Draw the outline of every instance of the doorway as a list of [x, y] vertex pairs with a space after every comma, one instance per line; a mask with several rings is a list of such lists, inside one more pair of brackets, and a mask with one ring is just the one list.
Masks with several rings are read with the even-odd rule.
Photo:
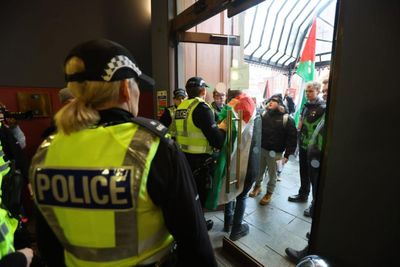
[[[238, 6], [230, 10], [223, 9], [220, 13], [216, 7], [207, 6], [208, 1], [193, 1], [184, 0], [177, 1], [178, 15], [194, 5], [192, 12], [199, 14], [208, 11], [218, 12], [208, 19], [184, 31], [178, 30], [178, 84], [182, 87], [187, 79], [193, 76], [201, 76], [210, 86], [208, 95], [212, 96], [213, 91], [220, 88], [240, 89], [256, 99], [258, 106], [273, 94], [284, 94], [287, 89], [294, 99], [297, 107], [297, 113], [301, 108], [305, 83], [301, 77], [295, 73], [314, 20], [316, 21], [315, 59], [315, 72], [313, 80], [320, 82], [329, 75], [336, 10], [336, 1], [328, 0], [246, 1], [257, 3], [241, 12]], [[268, 266], [295, 266], [286, 259], [285, 248], [303, 249], [308, 243], [306, 235], [310, 230], [312, 219], [303, 215], [304, 211], [310, 204], [312, 197], [305, 203], [288, 203], [288, 196], [296, 194], [300, 184], [298, 156], [293, 156], [283, 169], [272, 200], [268, 205], [262, 207], [258, 204], [262, 196], [247, 199], [247, 205], [244, 221], [250, 225], [250, 234], [234, 242], [261, 263]], [[206, 217], [214, 219], [215, 227], [209, 234], [218, 253], [223, 236], [228, 236], [223, 231], [223, 211], [207, 212]], [[231, 266], [229, 262], [224, 262], [220, 258], [222, 266]], [[207, 101], [213, 101], [210, 96]]]

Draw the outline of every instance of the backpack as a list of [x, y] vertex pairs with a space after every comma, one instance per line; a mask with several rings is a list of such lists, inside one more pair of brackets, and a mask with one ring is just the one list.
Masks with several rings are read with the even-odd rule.
[[283, 127], [285, 128], [286, 127], [289, 115], [289, 113], [288, 115], [287, 113], [283, 115]]

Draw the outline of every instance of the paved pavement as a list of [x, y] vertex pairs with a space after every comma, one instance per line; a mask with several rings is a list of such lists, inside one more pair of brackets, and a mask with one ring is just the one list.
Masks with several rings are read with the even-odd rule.
[[[236, 241], [237, 246], [238, 245], [264, 265], [270, 267], [289, 267], [296, 266], [287, 260], [285, 252], [285, 247], [291, 247], [297, 249], [301, 249], [305, 247], [307, 243], [306, 234], [310, 230], [311, 224], [311, 219], [304, 216], [303, 212], [308, 206], [311, 201], [311, 193], [308, 203], [293, 203], [287, 201], [288, 196], [297, 193], [300, 184], [298, 162], [294, 159], [287, 163], [282, 172], [281, 179], [277, 184], [272, 200], [268, 205], [262, 206], [258, 204], [266, 190], [266, 183], [263, 184], [263, 191], [257, 198], [248, 198], [244, 221], [250, 225], [250, 234]], [[239, 266], [223, 256], [221, 252], [223, 236], [228, 236], [228, 233], [223, 232], [223, 211], [206, 212], [207, 219], [213, 219], [214, 223], [214, 227], [209, 233], [220, 266]]]

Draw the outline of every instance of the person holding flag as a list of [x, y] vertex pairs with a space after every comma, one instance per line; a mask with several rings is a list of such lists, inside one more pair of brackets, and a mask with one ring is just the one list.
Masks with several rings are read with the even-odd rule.
[[[299, 64], [298, 64], [296, 73], [303, 79], [303, 83], [307, 83], [314, 80], [315, 72], [315, 58], [316, 36], [316, 22], [315, 18], [312, 24], [311, 29], [302, 54], [300, 60]], [[295, 115], [295, 121], [296, 125], [299, 125], [300, 118], [301, 112], [304, 106], [307, 101], [304, 91], [302, 94], [302, 98]]]
[[[325, 118], [326, 114], [323, 114], [311, 137], [307, 150], [307, 154], [309, 175], [312, 185], [313, 200], [309, 208], [304, 211], [304, 215], [308, 217], [312, 217], [314, 210], [314, 203], [316, 195], [316, 191], [319, 181], [321, 163], [322, 155], [322, 147], [323, 141], [325, 134], [326, 129]], [[309, 244], [301, 250], [297, 250], [289, 247], [284, 250], [291, 262], [297, 263], [308, 254]], [[329, 78], [325, 78], [322, 83], [323, 100], [327, 102], [328, 93], [328, 89]], [[310, 231], [305, 235], [309, 239], [310, 235]]]
[[311, 82], [306, 85], [306, 89], [305, 89], [307, 101], [301, 113], [301, 117], [299, 123], [299, 152], [300, 172], [300, 176], [301, 186], [297, 195], [289, 196], [288, 200], [292, 202], [306, 202], [310, 191], [310, 181], [308, 167], [307, 148], [314, 130], [322, 118], [325, 111], [326, 104], [323, 100], [318, 97], [321, 88], [321, 84], [317, 82]]
[[303, 94], [303, 98], [295, 115], [295, 122], [299, 131], [299, 148], [300, 170], [300, 174], [301, 186], [297, 195], [289, 196], [287, 201], [296, 202], [306, 202], [310, 191], [310, 179], [308, 174], [307, 155], [307, 147], [313, 131], [320, 120], [325, 110], [325, 102], [318, 98], [318, 96], [321, 86], [318, 82], [311, 82], [314, 80], [315, 68], [316, 27], [316, 20], [314, 19], [299, 63], [296, 72], [302, 78], [304, 83], [307, 83], [305, 87], [305, 94]]

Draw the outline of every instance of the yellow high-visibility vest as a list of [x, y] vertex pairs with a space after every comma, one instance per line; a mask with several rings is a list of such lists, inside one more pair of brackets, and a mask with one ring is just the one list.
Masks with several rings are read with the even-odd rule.
[[[15, 219], [9, 216], [8, 211], [4, 210], [5, 209], [0, 208], [0, 259], [10, 253], [15, 251], [13, 244], [14, 238], [14, 233], [18, 225], [18, 221]], [[0, 143], [0, 195], [2, 197], [1, 187], [2, 181], [4, 176], [8, 173], [10, 169], [9, 165], [9, 161], [5, 161], [3, 149], [1, 142]], [[0, 128], [2, 125], [0, 121]], [[0, 204], [1, 202], [1, 197], [0, 198]]]
[[131, 266], [156, 262], [169, 253], [173, 238], [166, 229], [161, 209], [154, 205], [147, 192], [147, 182], [149, 170], [160, 141], [159, 137], [136, 123], [124, 123], [117, 125], [83, 130], [69, 135], [57, 134], [43, 143], [33, 159], [30, 180], [33, 186], [36, 203], [65, 250], [65, 262], [67, 266], [103, 267], [116, 266]]
[[[0, 174], [2, 178], [4, 176], [9, 172], [10, 168], [9, 166], [10, 162], [5, 160], [4, 157], [5, 156], [1, 142], [0, 143]], [[0, 127], [2, 127], [2, 123], [0, 121]], [[1, 187], [0, 189], [1, 191]]]
[[171, 123], [168, 128], [168, 132], [171, 136], [172, 137], [176, 138], [176, 125], [174, 121], [176, 109], [175, 105], [173, 105], [167, 108], [167, 109], [170, 115], [171, 119]]
[[197, 98], [188, 99], [184, 100], [177, 108], [175, 112], [176, 136], [176, 141], [179, 145], [183, 152], [187, 153], [196, 154], [212, 154], [212, 148], [206, 138], [201, 129], [195, 126], [192, 117], [193, 111], [199, 103], [205, 103], [212, 109], [202, 98], [196, 97]]

